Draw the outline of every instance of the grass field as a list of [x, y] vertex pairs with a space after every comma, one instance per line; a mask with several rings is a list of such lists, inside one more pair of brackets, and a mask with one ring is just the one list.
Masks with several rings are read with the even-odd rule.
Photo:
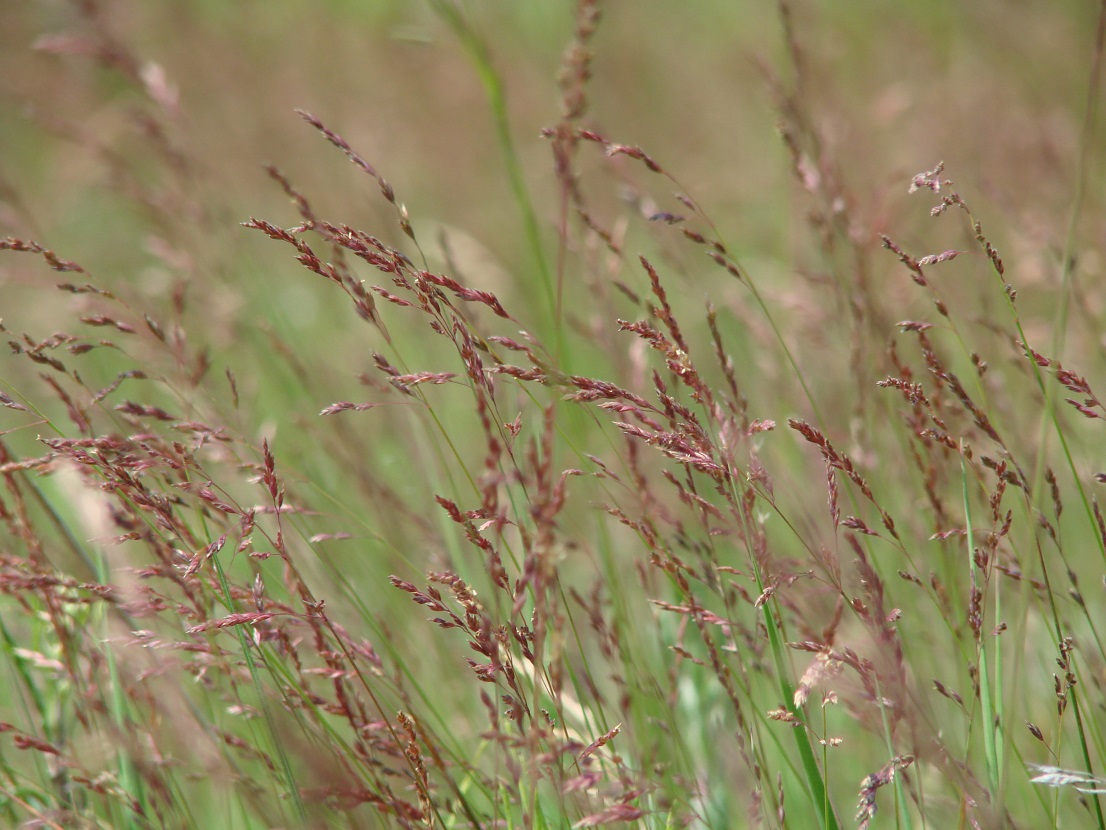
[[33, 0], [5, 11], [0, 37], [0, 325], [10, 346], [0, 364], [0, 666], [0, 826], [70, 828], [576, 828], [614, 824], [650, 828], [1106, 828], [1099, 791], [1106, 780], [1106, 523], [1100, 505], [1106, 360], [1106, 142], [1101, 125], [1106, 2], [923, 4], [626, 0], [533, 3], [445, 0], [328, 0], [316, 4]]

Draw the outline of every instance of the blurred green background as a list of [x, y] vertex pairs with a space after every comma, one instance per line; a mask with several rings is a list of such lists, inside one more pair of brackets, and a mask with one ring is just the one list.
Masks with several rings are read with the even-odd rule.
[[[88, 39], [74, 5], [57, 0], [10, 5], [0, 37], [0, 196], [0, 233], [42, 241], [88, 268], [156, 296], [172, 281], [151, 249], [151, 233], [188, 258], [193, 290], [227, 325], [210, 327], [218, 350], [242, 336], [233, 319], [276, 325], [292, 345], [310, 338], [337, 357], [353, 355], [349, 318], [259, 239], [235, 226], [252, 215], [291, 223], [293, 216], [260, 165], [275, 163], [312, 202], [318, 212], [397, 242], [395, 224], [374, 183], [361, 175], [292, 112], [305, 108], [343, 136], [391, 182], [430, 251], [439, 228], [449, 230], [458, 258], [472, 260], [474, 283], [500, 292], [518, 314], [537, 293], [518, 209], [511, 195], [481, 80], [457, 39], [426, 3], [97, 3], [104, 30], [164, 77], [175, 104], [166, 115], [167, 137], [187, 167], [182, 178], [172, 179], [134, 122], [145, 101], [141, 89], [82, 53]], [[885, 231], [906, 245], [930, 230], [922, 204], [903, 198], [908, 178], [941, 160], [1003, 249], [1020, 290], [1049, 290], [1071, 212], [1095, 18], [1094, 3], [811, 3], [795, 3], [791, 16], [805, 69], [801, 94], [847, 193], [851, 231], [868, 241]], [[596, 39], [589, 123], [616, 141], [643, 146], [700, 202], [744, 260], [787, 303], [797, 303], [795, 273], [817, 273], [828, 267], [811, 250], [803, 200], [775, 127], [781, 116], [772, 87], [795, 82], [775, 6], [750, 2], [634, 2], [607, 3]], [[549, 251], [555, 246], [557, 191], [548, 143], [537, 134], [559, 118], [555, 74], [571, 31], [574, 3], [463, 3], [505, 83], [512, 130]], [[38, 264], [10, 257], [0, 264], [6, 317], [49, 327], [59, 304], [37, 301]], [[598, 204], [617, 216], [628, 176], [669, 210], [671, 189], [584, 152], [581, 173]], [[135, 186], [180, 214], [170, 227], [152, 228], [133, 200]], [[1103, 199], [1101, 142], [1090, 147], [1087, 199]], [[1104, 269], [1097, 243], [1081, 254], [1078, 273], [1093, 282]], [[1086, 241], [1102, 240], [1101, 214], [1089, 206], [1079, 233]], [[895, 261], [884, 256], [875, 283], [899, 285]], [[721, 304], [735, 285], [695, 288]], [[207, 215], [201, 230], [184, 214], [189, 205]], [[568, 300], [573, 300], [584, 279], [567, 275]]]

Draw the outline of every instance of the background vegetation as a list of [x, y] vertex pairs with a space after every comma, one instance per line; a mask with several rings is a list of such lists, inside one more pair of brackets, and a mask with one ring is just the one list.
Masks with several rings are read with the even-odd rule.
[[1098, 123], [1106, 4], [718, 2], [315, 2], [35, 2], [6, 8], [0, 38], [0, 318], [10, 349], [0, 364], [0, 642], [7, 693], [0, 702], [0, 822], [27, 827], [581, 827], [620, 822], [646, 827], [1106, 827], [1095, 778], [1106, 762], [1106, 646], [1101, 638], [1106, 530], [1095, 492], [1106, 476], [1101, 460], [1106, 149]]

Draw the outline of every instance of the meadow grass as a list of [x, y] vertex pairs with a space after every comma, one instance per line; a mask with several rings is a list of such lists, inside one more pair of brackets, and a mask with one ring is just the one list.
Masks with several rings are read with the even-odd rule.
[[[1101, 827], [1104, 743], [1106, 521], [1099, 505], [1103, 351], [1104, 150], [1098, 125], [1106, 5], [1059, 4], [1050, 11], [935, 3], [931, 15], [780, 2], [773, 9], [643, 4], [326, 3], [307, 21], [280, 3], [259, 17], [215, 3], [171, 10], [86, 1], [13, 16], [2, 96], [25, 110], [0, 124], [13, 153], [0, 167], [0, 281], [8, 354], [0, 368], [0, 642], [8, 692], [0, 703], [0, 821], [14, 827], [881, 827]], [[1045, 45], [1035, 67], [1002, 52], [1029, 27]]]

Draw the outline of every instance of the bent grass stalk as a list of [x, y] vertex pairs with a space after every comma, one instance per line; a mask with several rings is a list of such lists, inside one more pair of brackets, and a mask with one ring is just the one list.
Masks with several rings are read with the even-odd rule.
[[[762, 611], [771, 647], [781, 694], [784, 704], [801, 725], [792, 730], [800, 757], [810, 799], [817, 812], [819, 825], [827, 830], [838, 830], [839, 826], [829, 799], [829, 793], [812, 748], [805, 714], [795, 702], [795, 689], [790, 679], [791, 673], [790, 667], [784, 655], [783, 640], [772, 610], [776, 600], [770, 600], [763, 604]], [[758, 589], [762, 592], [765, 588], [758, 566], [754, 563]]]

